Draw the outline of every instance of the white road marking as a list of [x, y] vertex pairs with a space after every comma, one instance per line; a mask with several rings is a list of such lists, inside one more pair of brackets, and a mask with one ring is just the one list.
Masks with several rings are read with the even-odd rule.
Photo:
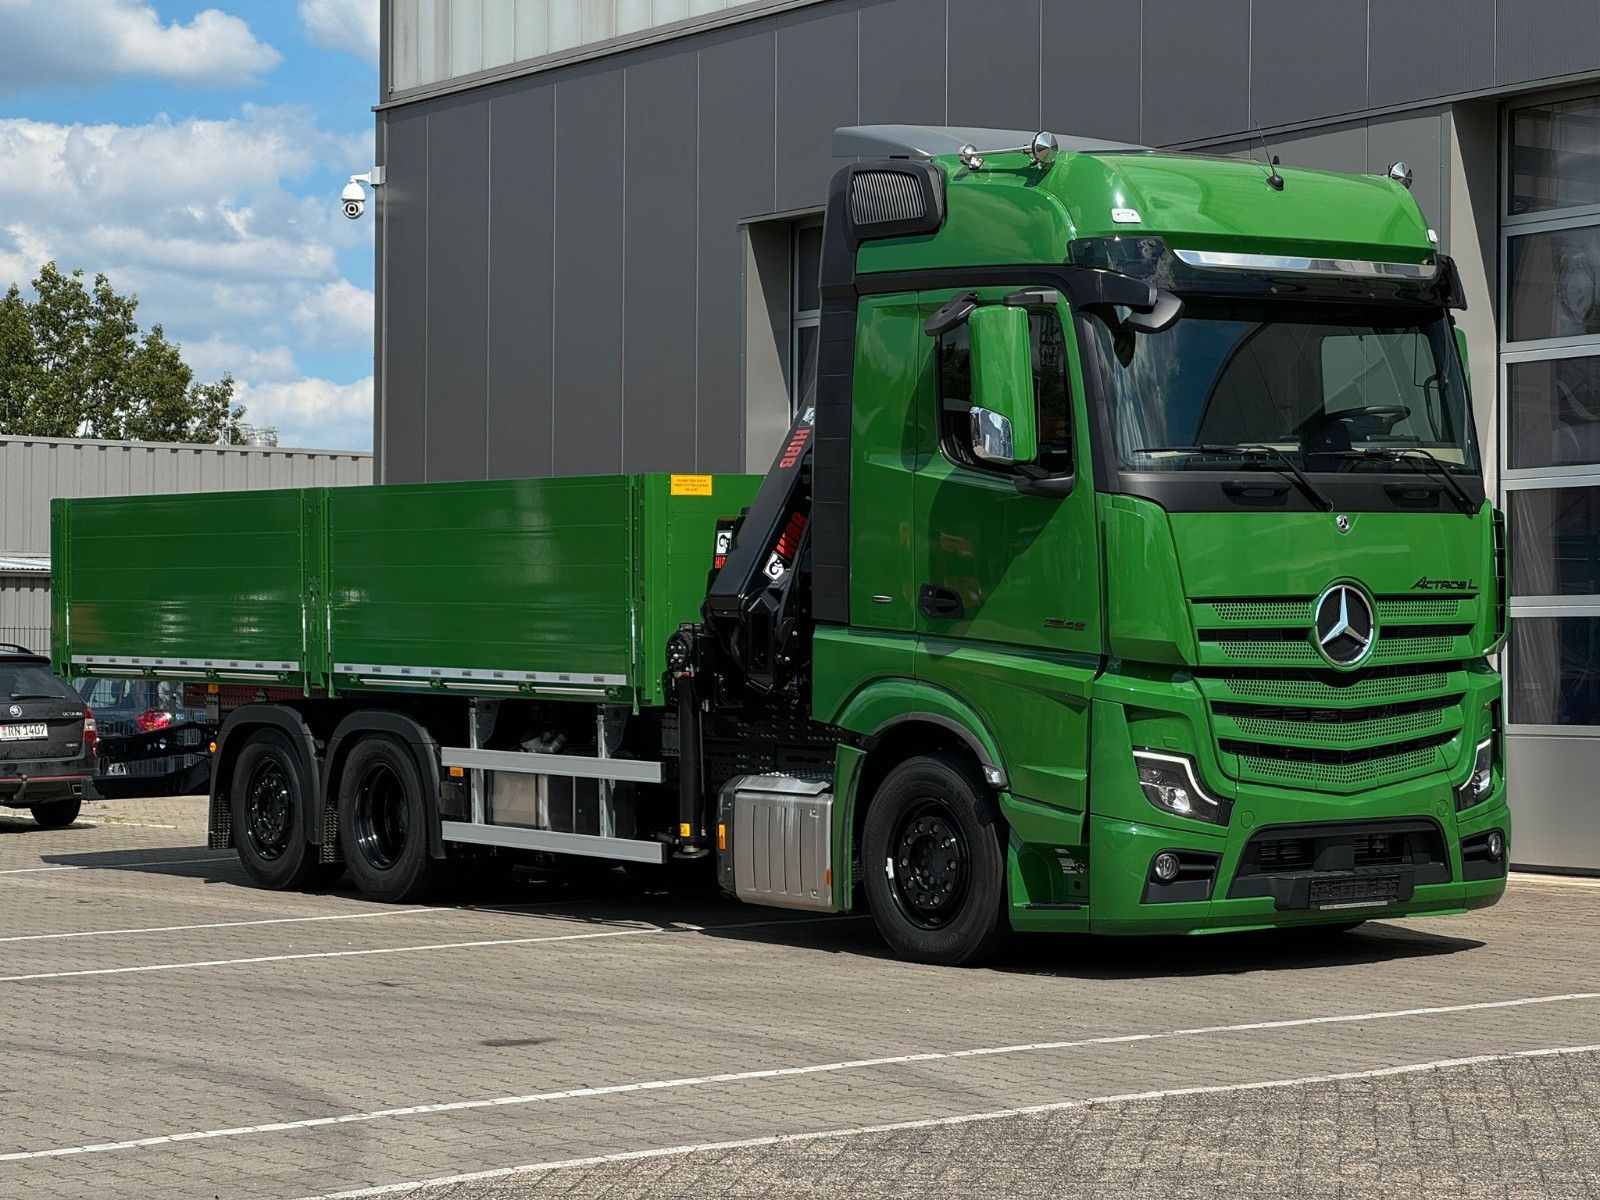
[[203, 960], [0, 976], [0, 984], [82, 977], [120, 975], [324, 959], [390, 955], [421, 952], [499, 947], [659, 934], [708, 933], [768, 926], [813, 923], [820, 921], [849, 921], [866, 919], [862, 917], [831, 916], [818, 918], [764, 920], [711, 926], [688, 925], [620, 928], [579, 933], [332, 951], [291, 953], [228, 959]]
[[450, 908], [410, 908], [358, 913], [257, 919], [155, 927], [126, 928], [0, 936], [0, 943], [6, 943], [146, 934], [299, 923], [379, 919], [388, 917], [456, 911]]
[[86, 871], [138, 869], [210, 862], [236, 861], [236, 855], [222, 853], [202, 857], [152, 861], [130, 861], [115, 863], [72, 865], [56, 865], [26, 868], [0, 870], [0, 876], [67, 871]]
[[1600, 1052], [1600, 1044], [1547, 1048], [1422, 1062], [1364, 1070], [1231, 1084], [1208, 1085], [1107, 1095], [937, 1118], [927, 1118], [840, 1129], [778, 1134], [718, 1142], [682, 1145], [543, 1162], [323, 1194], [303, 1200], [359, 1200], [407, 1193], [430, 1187], [442, 1187], [573, 1168], [687, 1155], [953, 1126], [1116, 1103], [1128, 1103], [1237, 1092], [1267, 1090], [1390, 1077], [1461, 1067], [1537, 1058], [1565, 1056]]
[[701, 1076], [574, 1088], [549, 1092], [433, 1103], [274, 1122], [256, 1125], [184, 1132], [119, 1141], [0, 1154], [0, 1162], [92, 1154], [170, 1144], [376, 1121], [399, 1117], [440, 1114], [766, 1079], [814, 1075], [889, 1066], [1154, 1041], [1196, 1036], [1404, 1018], [1600, 999], [1599, 992], [1520, 998], [1393, 1011], [1283, 1019], [1059, 1041], [917, 1053], [807, 1065], [721, 1073]]

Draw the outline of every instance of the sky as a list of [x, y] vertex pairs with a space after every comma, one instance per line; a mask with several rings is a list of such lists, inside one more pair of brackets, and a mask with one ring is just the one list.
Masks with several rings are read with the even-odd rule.
[[0, 292], [14, 281], [26, 291], [44, 262], [106, 274], [117, 291], [138, 296], [140, 325], [161, 324], [202, 381], [232, 373], [249, 423], [277, 427], [281, 446], [370, 449], [372, 429], [373, 218], [347, 221], [337, 203], [349, 175], [368, 172], [373, 163], [373, 104], [377, 102], [378, 0], [214, 0], [211, 6], [159, 0], [0, 0]]

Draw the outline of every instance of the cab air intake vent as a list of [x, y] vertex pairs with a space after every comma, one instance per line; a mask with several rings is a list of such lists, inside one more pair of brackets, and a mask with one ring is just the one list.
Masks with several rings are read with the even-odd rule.
[[858, 227], [920, 220], [927, 214], [927, 199], [921, 181], [912, 175], [897, 171], [869, 170], [855, 173], [852, 180], [851, 203], [852, 220]]

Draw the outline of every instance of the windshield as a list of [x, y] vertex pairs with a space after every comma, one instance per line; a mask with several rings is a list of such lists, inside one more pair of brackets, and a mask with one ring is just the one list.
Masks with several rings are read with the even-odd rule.
[[1099, 314], [1084, 316], [1089, 367], [1099, 374], [1122, 467], [1138, 472], [1230, 468], [1283, 456], [1306, 470], [1336, 471], [1393, 468], [1396, 455], [1432, 456], [1453, 473], [1474, 474], [1479, 469], [1465, 385], [1452, 327], [1444, 314], [1411, 308], [1371, 309], [1289, 302], [1267, 304], [1190, 299], [1180, 320], [1161, 333], [1134, 332]]

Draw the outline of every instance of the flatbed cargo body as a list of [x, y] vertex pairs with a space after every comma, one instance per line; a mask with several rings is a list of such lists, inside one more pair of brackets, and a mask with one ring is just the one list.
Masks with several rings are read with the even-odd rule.
[[633, 705], [663, 704], [659, 648], [680, 623], [697, 617], [712, 559], [717, 518], [736, 515], [754, 492], [756, 477], [647, 474], [551, 480], [334, 488], [57, 502], [54, 660], [64, 674], [146, 673], [224, 683], [251, 682], [331, 695], [370, 689], [452, 690], [484, 695], [560, 695]]

